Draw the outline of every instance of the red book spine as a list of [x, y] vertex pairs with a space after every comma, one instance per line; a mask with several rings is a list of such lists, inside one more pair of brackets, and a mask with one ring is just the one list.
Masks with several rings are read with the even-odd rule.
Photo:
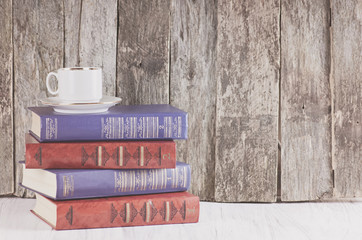
[[27, 168], [38, 168], [43, 169], [56, 168], [99, 169], [135, 169], [139, 168], [146, 169], [169, 168], [175, 168], [176, 164], [176, 147], [174, 141], [119, 141], [97, 142], [76, 142], [40, 143], [30, 136], [26, 136], [26, 159], [25, 164]]
[[181, 223], [193, 223], [198, 222], [199, 214], [199, 198], [187, 192], [180, 192], [176, 193], [169, 193], [120, 197], [112, 198], [77, 200], [67, 201], [57, 201], [49, 200], [57, 205], [57, 222], [55, 229], [59, 230], [72, 229], [81, 229], [111, 227], [138, 226], [149, 225], [174, 224]]

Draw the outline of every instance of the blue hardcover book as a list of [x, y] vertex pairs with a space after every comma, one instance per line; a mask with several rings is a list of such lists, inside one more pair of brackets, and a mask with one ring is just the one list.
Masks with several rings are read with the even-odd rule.
[[147, 169], [143, 170], [139, 169], [51, 169], [27, 169], [23, 163], [23, 177], [21, 185], [29, 189], [56, 200], [91, 198], [146, 194], [173, 192], [186, 191], [190, 185], [190, 176], [191, 172], [189, 164], [177, 162], [175, 169]]
[[28, 107], [32, 112], [32, 126], [29, 132], [41, 142], [79, 141], [77, 140], [90, 141], [115, 140], [163, 139], [187, 139], [187, 113], [170, 105], [164, 104], [157, 105], [118, 105], [110, 108], [107, 112], [90, 114], [66, 114], [54, 112], [52, 107]]

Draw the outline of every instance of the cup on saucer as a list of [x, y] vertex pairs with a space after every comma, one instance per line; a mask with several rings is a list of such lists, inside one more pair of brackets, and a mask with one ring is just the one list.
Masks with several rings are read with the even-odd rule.
[[[49, 93], [56, 96], [59, 101], [71, 103], [95, 103], [99, 102], [102, 98], [102, 68], [96, 67], [72, 67], [68, 68], [61, 68], [48, 74], [46, 80], [46, 86]], [[51, 77], [55, 77], [57, 84], [57, 88], [52, 90], [50, 83]]]
[[[56, 96], [40, 99], [42, 104], [53, 107], [55, 112], [69, 114], [84, 114], [105, 112], [111, 107], [119, 103], [121, 99], [117, 97], [105, 96], [102, 95], [102, 69], [98, 67], [73, 67], [69, 68], [62, 68], [52, 72], [47, 75], [46, 82], [47, 89], [49, 93]], [[57, 84], [57, 89], [52, 89], [50, 82], [52, 77], [55, 77]]]

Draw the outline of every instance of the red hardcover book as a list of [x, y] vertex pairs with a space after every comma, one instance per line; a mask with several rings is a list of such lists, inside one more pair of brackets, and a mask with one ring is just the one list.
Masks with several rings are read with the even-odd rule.
[[36, 196], [36, 204], [32, 212], [56, 230], [79, 229], [135, 226], [168, 224], [189, 223], [193, 223], [198, 222], [199, 214], [199, 198], [187, 192], [179, 192], [175, 193], [171, 193], [131, 196], [75, 200], [59, 201], [54, 201], [38, 194]]
[[135, 169], [139, 168], [146, 169], [171, 168], [175, 168], [176, 164], [176, 147], [175, 142], [171, 140], [165, 141], [115, 141], [93, 142], [70, 142], [40, 143], [29, 134], [26, 134], [26, 160], [25, 162], [26, 168], [33, 168], [48, 169], [52, 168], [95, 169]]

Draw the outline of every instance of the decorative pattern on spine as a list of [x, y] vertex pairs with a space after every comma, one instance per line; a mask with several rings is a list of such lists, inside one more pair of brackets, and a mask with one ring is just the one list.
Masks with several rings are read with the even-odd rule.
[[154, 218], [158, 212], [156, 208], [154, 206], [152, 202], [153, 201], [149, 201], [145, 202], [143, 207], [142, 208], [139, 212], [142, 217], [143, 217], [143, 221], [148, 223], [153, 221]]
[[65, 216], [65, 217], [68, 222], [70, 226], [71, 225], [73, 224], [73, 208], [74, 207], [70, 206], [68, 211]]
[[146, 141], [88, 142], [51, 143], [39, 143], [29, 135], [26, 135], [26, 168], [40, 168], [44, 169], [59, 168], [68, 168], [79, 169], [86, 168], [129, 169], [135, 169], [139, 168], [146, 169], [169, 168], [174, 168], [176, 163], [176, 147], [174, 141]]
[[[71, 229], [92, 228], [107, 227], [130, 226], [153, 225], [197, 222], [199, 215], [199, 198], [187, 192], [179, 192], [175, 193], [171, 193], [131, 196], [118, 197], [112, 198], [89, 199], [61, 201], [51, 201], [57, 206], [58, 210], [57, 226], [52, 226], [57, 229]], [[71, 208], [72, 215], [72, 221], [68, 221], [68, 217]], [[84, 215], [85, 211], [89, 214]]]
[[42, 167], [42, 147], [39, 147], [38, 151], [35, 153], [34, 158], [40, 167], [41, 165]]
[[84, 166], [90, 157], [94, 161], [94, 165], [99, 166], [105, 166], [110, 157], [109, 153], [106, 150], [106, 148], [101, 146], [95, 147], [94, 152], [93, 152], [90, 154], [87, 153], [83, 145], [82, 148], [82, 152], [81, 165]]
[[118, 213], [113, 204], [112, 202], [111, 207], [111, 215], [110, 222], [113, 223], [114, 219], [117, 217]]
[[137, 216], [138, 212], [136, 208], [134, 207], [133, 203], [125, 203], [123, 208], [120, 212], [120, 216], [122, 219], [124, 223], [128, 223], [133, 222], [134, 218]]

